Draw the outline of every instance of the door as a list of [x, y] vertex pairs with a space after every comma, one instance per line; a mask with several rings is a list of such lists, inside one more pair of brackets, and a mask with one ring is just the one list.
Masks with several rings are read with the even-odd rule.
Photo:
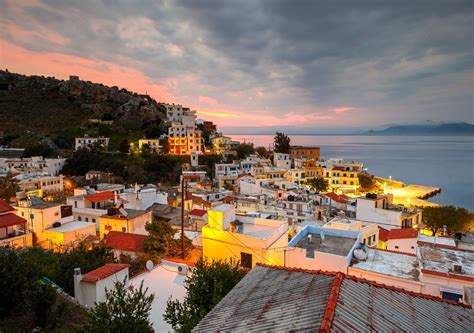
[[242, 267], [250, 269], [252, 268], [252, 255], [247, 253], [241, 252], [241, 257], [240, 262]]

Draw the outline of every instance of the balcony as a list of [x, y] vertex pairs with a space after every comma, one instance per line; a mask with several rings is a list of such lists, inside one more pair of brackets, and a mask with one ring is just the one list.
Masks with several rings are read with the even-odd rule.
[[18, 230], [14, 230], [14, 231], [10, 233], [5, 237], [0, 238], [0, 247], [7, 247], [5, 246], [14, 247], [19, 247], [32, 246], [32, 233], [27, 231], [28, 232]]

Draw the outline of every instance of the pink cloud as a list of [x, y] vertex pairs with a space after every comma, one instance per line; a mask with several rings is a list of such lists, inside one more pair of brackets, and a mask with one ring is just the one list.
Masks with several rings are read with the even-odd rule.
[[153, 83], [150, 78], [135, 69], [91, 58], [85, 58], [53, 52], [36, 52], [30, 51], [15, 45], [5, 40], [0, 39], [0, 56], [2, 67], [7, 68], [13, 72], [17, 72], [29, 75], [47, 75], [65, 79], [72, 75], [78, 75], [82, 79], [105, 84], [111, 86], [118, 86], [139, 93], [146, 93], [153, 97], [159, 101], [170, 101], [174, 100], [166, 86]]
[[345, 113], [353, 111], [357, 110], [356, 109], [355, 107], [341, 106], [339, 107], [338, 107], [330, 109], [331, 112], [338, 113]]
[[217, 105], [218, 103], [219, 102], [215, 99], [207, 96], [199, 96], [198, 100], [203, 103], [211, 105]]

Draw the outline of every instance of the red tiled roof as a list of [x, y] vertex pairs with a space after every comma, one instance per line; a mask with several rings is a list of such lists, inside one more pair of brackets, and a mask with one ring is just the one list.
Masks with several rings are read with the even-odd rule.
[[331, 169], [333, 170], [344, 171], [344, 167], [342, 166], [335, 166]]
[[193, 198], [193, 193], [191, 192], [187, 192], [185, 198], [185, 200], [192, 200]]
[[12, 206], [7, 203], [4, 199], [0, 199], [0, 214], [13, 211], [15, 210]]
[[84, 196], [84, 198], [90, 201], [95, 203], [109, 200], [114, 199], [115, 195], [114, 192], [110, 191], [103, 191], [105, 192], [100, 192]]
[[242, 173], [244, 174], [241, 174], [237, 177], [240, 178], [246, 176], [251, 176], [249, 177], [256, 178], [252, 175], [247, 173]]
[[398, 239], [417, 238], [418, 236], [418, 229], [410, 228], [404, 228], [402, 229], [394, 229], [390, 230], [388, 236], [388, 240], [393, 239]]
[[207, 211], [199, 209], [194, 209], [189, 212], [189, 215], [200, 216], [202, 217], [203, 216], [208, 213], [207, 212]]
[[85, 274], [82, 277], [81, 281], [84, 282], [96, 283], [98, 281], [106, 278], [117, 273], [122, 270], [130, 266], [127, 264], [121, 264], [109, 263]]
[[343, 195], [339, 195], [335, 193], [331, 192], [327, 193], [324, 195], [330, 198], [330, 199], [339, 203], [347, 203], [349, 198], [347, 196]]
[[236, 200], [236, 197], [232, 196], [225, 196], [222, 200], [225, 202], [229, 201], [233, 201]]
[[390, 231], [381, 227], [379, 227], [379, 240], [385, 242], [389, 239], [388, 236]]
[[104, 239], [104, 244], [118, 250], [128, 251], [135, 252], [143, 252], [143, 244], [147, 236], [137, 234], [121, 232], [117, 231], [110, 231]]
[[17, 225], [25, 224], [27, 221], [13, 213], [7, 213], [9, 214], [0, 215], [0, 228], [2, 228]]

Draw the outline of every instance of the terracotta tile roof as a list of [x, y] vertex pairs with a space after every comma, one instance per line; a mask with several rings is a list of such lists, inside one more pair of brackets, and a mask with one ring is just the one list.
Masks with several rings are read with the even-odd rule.
[[393, 229], [389, 231], [388, 238], [389, 240], [394, 239], [400, 239], [417, 238], [418, 236], [418, 229], [410, 228], [404, 228], [402, 229]]
[[4, 199], [0, 199], [0, 214], [13, 211], [15, 210], [12, 206], [7, 203]]
[[225, 196], [222, 200], [225, 202], [235, 201], [237, 198], [233, 196]]
[[193, 193], [191, 192], [187, 192], [185, 196], [185, 200], [192, 200], [193, 198]]
[[389, 232], [390, 231], [381, 227], [379, 227], [379, 240], [385, 242], [390, 238], [388, 238]]
[[104, 239], [104, 244], [114, 249], [125, 251], [138, 252], [143, 252], [143, 244], [147, 236], [137, 234], [121, 232], [117, 231], [110, 231]]
[[206, 213], [207, 215], [207, 211], [199, 209], [194, 209], [189, 212], [189, 215], [199, 216], [201, 217], [205, 215]]
[[84, 196], [84, 198], [90, 201], [95, 203], [114, 199], [115, 195], [114, 192], [110, 191], [103, 191], [105, 192], [100, 192]]
[[380, 332], [407, 331], [469, 331], [474, 324], [474, 313], [471, 306], [386, 285], [338, 272], [313, 271], [304, 269], [280, 267], [258, 264], [194, 327], [193, 332], [221, 331], [310, 331], [329, 332], [376, 331]]
[[85, 274], [82, 277], [81, 281], [84, 282], [96, 283], [98, 281], [106, 278], [113, 275], [126, 268], [130, 266], [127, 264], [123, 264], [109, 263]]
[[347, 203], [349, 198], [350, 197], [348, 197], [344, 195], [339, 195], [335, 193], [331, 192], [327, 193], [326, 192], [325, 196], [330, 198], [330, 199], [339, 203]]
[[0, 215], [0, 228], [2, 228], [17, 225], [25, 224], [27, 221], [13, 213], [7, 213], [9, 214]]
[[254, 176], [248, 173], [245, 173], [238, 175], [238, 178], [245, 177], [245, 176], [249, 176], [253, 178], [256, 178]]
[[335, 166], [331, 169], [333, 170], [342, 171], [344, 171], [344, 167], [342, 166]]

